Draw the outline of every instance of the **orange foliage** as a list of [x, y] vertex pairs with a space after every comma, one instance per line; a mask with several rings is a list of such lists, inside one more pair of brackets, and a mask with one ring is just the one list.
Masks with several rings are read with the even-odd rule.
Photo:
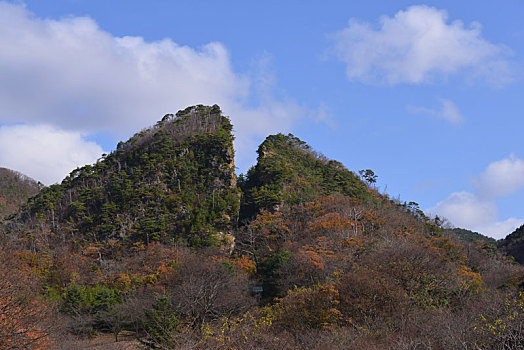
[[309, 224], [309, 229], [316, 231], [332, 230], [339, 231], [343, 228], [348, 227], [348, 222], [343, 222], [340, 214], [335, 212], [333, 213], [328, 213], [318, 218], [314, 221]]
[[346, 246], [353, 247], [361, 247], [363, 243], [363, 240], [359, 238], [355, 237], [351, 237], [349, 238], [342, 243]]
[[448, 261], [456, 261], [463, 264], [465, 263], [467, 259], [466, 255], [461, 252], [463, 245], [458, 244], [454, 242], [451, 238], [447, 237], [432, 237], [429, 242], [429, 248], [437, 253], [443, 260]]
[[252, 275], [256, 274], [257, 269], [256, 268], [256, 262], [253, 260], [247, 258], [247, 256], [243, 255], [244, 256], [237, 257], [233, 259], [233, 261], [237, 266], [239, 269], [247, 273], [248, 274]]
[[31, 292], [31, 286], [36, 279], [31, 269], [27, 270], [28, 265], [23, 263], [14, 256], [10, 256], [7, 252], [0, 252], [0, 259], [2, 266], [2, 270], [0, 270], [0, 349], [45, 349], [50, 348], [50, 343], [47, 331], [44, 326], [49, 324], [47, 318], [50, 310], [47, 305], [37, 300]]
[[301, 249], [296, 253], [300, 259], [302, 263], [302, 268], [306, 269], [315, 269], [324, 270], [325, 266], [324, 263], [324, 259], [314, 250], [309, 247], [303, 247], [307, 249]]
[[264, 210], [257, 216], [257, 218], [253, 223], [253, 227], [257, 230], [264, 234], [267, 238], [272, 239], [276, 239], [282, 236], [290, 233], [291, 229], [287, 226], [282, 213], [280, 212], [274, 212], [274, 213]]

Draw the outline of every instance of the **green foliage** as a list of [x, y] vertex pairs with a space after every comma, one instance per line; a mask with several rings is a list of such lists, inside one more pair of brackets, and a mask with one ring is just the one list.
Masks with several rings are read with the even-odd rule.
[[180, 322], [178, 313], [174, 306], [170, 297], [165, 295], [157, 295], [154, 303], [150, 309], [146, 310], [141, 321], [145, 332], [147, 336], [141, 341], [150, 347], [156, 348], [158, 346], [170, 348], [176, 344], [173, 341], [175, 335], [178, 331], [180, 327]]
[[200, 246], [212, 244], [211, 236], [218, 231], [230, 231], [238, 216], [240, 195], [235, 183], [232, 127], [228, 119], [222, 115], [217, 105], [211, 107], [197, 106], [178, 112], [176, 116], [168, 115], [153, 127], [142, 131], [124, 143], [119, 143], [116, 151], [104, 156], [97, 163], [74, 170], [61, 184], [44, 188], [39, 195], [31, 199], [25, 209], [16, 219], [20, 224], [38, 218], [47, 223], [52, 231], [63, 234], [72, 233], [76, 239], [83, 241], [102, 241], [112, 239], [141, 241], [147, 244], [153, 241], [173, 242], [183, 238], [190, 244]]
[[258, 268], [259, 276], [261, 277], [263, 285], [263, 294], [264, 298], [271, 299], [282, 295], [286, 291], [282, 291], [279, 287], [279, 280], [281, 276], [281, 269], [283, 266], [289, 259], [291, 255], [290, 251], [284, 248], [282, 248], [276, 252], [272, 255], [262, 261]]
[[[60, 185], [47, 186], [4, 226], [12, 230], [18, 223], [20, 235], [5, 235], [5, 253], [22, 246], [14, 255], [34, 290], [43, 290], [48, 301], [56, 303], [71, 320], [71, 330], [79, 334], [113, 331], [116, 341], [123, 330], [134, 333], [148, 348], [215, 348], [234, 349], [267, 348], [348, 348], [496, 348], [493, 339], [522, 339], [522, 295], [507, 298], [523, 285], [522, 267], [508, 264], [491, 240], [465, 230], [455, 230], [455, 235], [443, 228], [440, 219], [429, 220], [415, 202], [399, 202], [377, 194], [371, 185], [377, 180], [373, 170], [362, 170], [360, 178], [335, 161], [326, 159], [293, 135], [270, 135], [258, 149], [258, 162], [235, 186], [231, 126], [218, 107], [197, 106], [166, 116], [153, 127], [139, 132], [128, 141], [119, 143], [115, 152], [104, 156], [95, 164], [74, 170]], [[20, 277], [0, 271], [0, 302], [10, 303], [14, 294], [9, 286]], [[509, 237], [517, 249], [522, 242], [524, 226]], [[252, 219], [234, 230], [239, 218], [241, 187], [243, 191], [242, 219]], [[235, 247], [234, 251], [214, 249], [207, 246]]]
[[360, 175], [367, 183], [372, 184], [376, 183], [377, 177], [377, 176], [371, 169], [368, 169], [364, 170], [360, 170], [359, 173]]
[[460, 239], [468, 241], [483, 241], [487, 243], [495, 244], [496, 240], [495, 239], [481, 234], [476, 232], [461, 228], [455, 228], [451, 231], [456, 235], [460, 238]]
[[367, 186], [356, 176], [337, 161], [329, 160], [313, 151], [305, 142], [292, 135], [277, 134], [268, 136], [258, 149], [258, 162], [239, 180], [239, 184], [244, 194], [241, 210], [241, 219], [251, 218], [263, 209], [272, 210], [276, 206], [284, 203], [291, 204], [298, 204], [310, 200], [316, 195], [323, 195], [338, 193], [361, 199], [370, 199]]
[[220, 263], [227, 271], [230, 275], [235, 275], [235, 269], [231, 261], [227, 260], [222, 260]]
[[501, 240], [497, 243], [498, 248], [514, 258], [518, 262], [521, 264], [524, 264], [524, 225], [522, 225], [509, 235], [505, 238]]
[[63, 297], [62, 310], [67, 313], [74, 315], [85, 314], [95, 314], [101, 311], [107, 311], [111, 306], [122, 302], [122, 298], [117, 290], [100, 285], [90, 286], [80, 286], [76, 284], [71, 284], [66, 290]]

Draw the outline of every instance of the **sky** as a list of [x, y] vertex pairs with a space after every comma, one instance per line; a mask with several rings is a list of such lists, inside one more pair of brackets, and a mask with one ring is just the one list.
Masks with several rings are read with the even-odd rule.
[[279, 1], [57, 0], [0, 1], [0, 166], [17, 170], [47, 185], [60, 182], [72, 169], [95, 161], [115, 149], [118, 142], [153, 124], [165, 115], [195, 104], [218, 104], [234, 123], [237, 173], [243, 173], [256, 162], [256, 148], [269, 133], [293, 133], [329, 158], [341, 161], [349, 170], [372, 169], [378, 176], [377, 187], [397, 199], [417, 202], [427, 214], [446, 217], [452, 225], [502, 238], [524, 223], [524, 149], [522, 145], [524, 98], [524, 4], [521, 0], [481, 1], [438, 1], [416, 2], [396, 0], [345, 1]]

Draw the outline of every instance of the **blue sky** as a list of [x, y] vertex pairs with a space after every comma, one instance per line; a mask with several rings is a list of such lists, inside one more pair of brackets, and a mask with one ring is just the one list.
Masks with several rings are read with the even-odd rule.
[[523, 104], [524, 3], [520, 1], [441, 1], [419, 2], [397, 1], [167, 1], [29, 0], [23, 1], [0, 1], [0, 166], [16, 169], [47, 184], [58, 182], [74, 167], [96, 161], [101, 153], [113, 150], [117, 142], [160, 119], [163, 115], [196, 103], [219, 104], [235, 125], [238, 168], [243, 173], [256, 159], [255, 149], [268, 133], [291, 132], [330, 158], [342, 161], [350, 170], [373, 169], [379, 177], [378, 186], [400, 200], [417, 201], [428, 213], [443, 215], [454, 224], [501, 238], [524, 222], [522, 199], [524, 192], [524, 151], [520, 141], [524, 129]]

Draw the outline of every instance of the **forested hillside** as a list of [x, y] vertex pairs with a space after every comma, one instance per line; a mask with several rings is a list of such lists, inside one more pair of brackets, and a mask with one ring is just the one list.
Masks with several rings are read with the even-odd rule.
[[259, 146], [257, 164], [249, 170], [239, 183], [244, 194], [242, 202], [241, 215], [243, 219], [251, 218], [262, 210], [272, 210], [284, 204], [298, 204], [313, 199], [315, 195], [325, 195], [337, 193], [359, 199], [371, 198], [364, 182], [347, 169], [340, 163], [318, 154], [303, 141], [292, 135], [277, 134], [268, 136], [264, 142]]
[[180, 240], [182, 244], [201, 246], [211, 244], [217, 232], [230, 232], [238, 215], [240, 194], [236, 188], [236, 176], [234, 172], [232, 127], [228, 119], [222, 115], [218, 106], [209, 107], [195, 106], [179, 112], [175, 115], [167, 115], [153, 127], [139, 132], [126, 142], [118, 144], [116, 151], [104, 156], [95, 164], [76, 169], [59, 184], [46, 187], [35, 197], [6, 225], [11, 232], [22, 231], [31, 226], [39, 226], [42, 234], [51, 232], [65, 239], [87, 242], [106, 242], [112, 239], [149, 243], [154, 241], [173, 242]]
[[36, 181], [22, 174], [12, 170], [4, 168], [0, 168], [0, 218], [10, 215], [16, 212], [21, 205], [25, 203], [27, 199], [37, 194], [42, 186]]
[[498, 247], [507, 254], [515, 258], [515, 260], [521, 264], [524, 264], [524, 225], [522, 225], [504, 239], [500, 240], [498, 243]]
[[524, 269], [496, 250], [493, 243], [474, 233], [443, 228], [439, 219], [426, 217], [415, 202], [401, 202], [374, 188], [374, 173], [370, 170], [355, 174], [338, 162], [323, 157], [294, 135], [270, 135], [259, 147], [257, 164], [237, 181], [234, 172], [231, 124], [218, 107], [195, 106], [163, 118], [157, 125], [141, 132], [92, 165], [75, 170], [60, 184], [45, 188], [9, 220], [2, 222], [0, 289], [0, 349], [86, 349], [92, 340], [112, 336], [102, 348], [201, 349], [519, 349], [524, 338]]
[[483, 235], [477, 232], [474, 232], [470, 230], [459, 228], [454, 228], [452, 231], [461, 239], [468, 241], [483, 241], [487, 243], [496, 244], [497, 241], [493, 238]]

